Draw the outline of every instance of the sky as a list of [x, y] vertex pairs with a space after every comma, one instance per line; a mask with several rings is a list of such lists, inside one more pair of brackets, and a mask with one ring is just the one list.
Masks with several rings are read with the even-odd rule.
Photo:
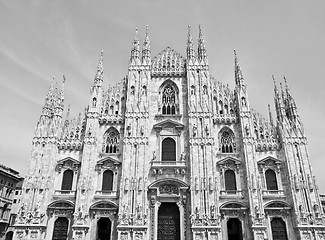
[[274, 114], [273, 87], [272, 74], [280, 83], [285, 75], [297, 104], [299, 114], [304, 125], [308, 143], [310, 160], [321, 192], [325, 194], [325, 178], [323, 174], [325, 151], [323, 151], [325, 135], [324, 85], [325, 47], [325, 0], [304, 1], [294, 0], [281, 1], [245, 0], [205, 1], [175, 0], [93, 1], [77, 0], [63, 1], [51, 0], [10, 1], [0, 0], [0, 107], [1, 111], [0, 126], [0, 163], [17, 170], [24, 176], [28, 166], [34, 129], [39, 118], [46, 94], [53, 76], [58, 82], [62, 82], [62, 75], [66, 75], [65, 94], [65, 108], [71, 104], [71, 115], [75, 115], [88, 105], [89, 97], [89, 90], [94, 78], [101, 50], [104, 51], [104, 88], [121, 80], [127, 73], [128, 61], [136, 26], [138, 26], [140, 39], [143, 42], [146, 25], [149, 25], [149, 35], [151, 42], [152, 58], [168, 46], [185, 56], [187, 36], [187, 26], [191, 24], [192, 36], [197, 44], [198, 26], [201, 25], [210, 64], [210, 73], [220, 81], [234, 88], [234, 62], [233, 49], [236, 49], [239, 60], [248, 89], [250, 105], [267, 118], [267, 103], [271, 105]]

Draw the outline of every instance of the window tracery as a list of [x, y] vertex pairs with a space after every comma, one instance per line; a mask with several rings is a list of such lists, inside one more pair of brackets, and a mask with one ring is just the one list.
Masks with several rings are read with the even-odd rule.
[[119, 151], [119, 134], [115, 129], [111, 129], [105, 136], [103, 151], [103, 152], [108, 153], [118, 153]]
[[162, 92], [162, 114], [171, 115], [172, 115], [176, 114], [177, 106], [177, 93], [175, 89], [171, 84], [167, 84], [164, 88]]
[[220, 137], [220, 145], [219, 149], [221, 153], [232, 153], [236, 151], [236, 146], [234, 141], [234, 137], [231, 131], [226, 130], [224, 131], [223, 131]]

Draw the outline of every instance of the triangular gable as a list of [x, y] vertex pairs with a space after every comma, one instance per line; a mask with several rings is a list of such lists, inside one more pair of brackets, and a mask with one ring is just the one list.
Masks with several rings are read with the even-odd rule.
[[219, 165], [221, 165], [227, 163], [229, 161], [231, 161], [235, 163], [235, 165], [240, 165], [241, 163], [241, 161], [237, 158], [230, 156], [226, 156], [228, 157], [223, 158], [216, 163]]
[[167, 119], [165, 120], [155, 124], [154, 126], [153, 124], [153, 128], [156, 129], [161, 129], [165, 127], [169, 127], [170, 126], [177, 129], [183, 129], [184, 127], [184, 125], [183, 124], [176, 121], [170, 119]]
[[109, 156], [106, 156], [101, 159], [97, 161], [97, 165], [101, 165], [105, 163], [104, 162], [108, 161], [113, 163], [115, 165], [120, 165], [121, 163], [117, 155], [113, 155]]
[[264, 164], [268, 161], [272, 161], [276, 163], [277, 164], [281, 164], [282, 162], [278, 159], [275, 158], [271, 156], [268, 156], [262, 159], [257, 162], [259, 164]]
[[71, 157], [67, 157], [63, 159], [62, 159], [57, 162], [59, 164], [64, 164], [66, 162], [70, 161], [74, 164], [80, 164], [80, 160], [79, 162], [78, 160]]
[[152, 74], [184, 74], [185, 72], [185, 58], [181, 56], [181, 55], [171, 48], [169, 46], [165, 49], [154, 58], [152, 62]]

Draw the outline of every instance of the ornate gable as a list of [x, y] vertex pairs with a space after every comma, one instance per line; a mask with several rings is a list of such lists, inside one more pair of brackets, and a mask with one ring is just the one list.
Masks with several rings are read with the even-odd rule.
[[181, 130], [185, 127], [184, 126], [183, 124], [170, 119], [167, 119], [163, 121], [155, 124], [154, 126], [153, 124], [153, 128], [158, 131], [161, 131], [163, 129], [168, 129], [172, 128], [174, 129]]
[[102, 170], [109, 169], [113, 171], [115, 173], [117, 173], [118, 166], [122, 164], [121, 163], [118, 158], [118, 157], [114, 155], [112, 156], [107, 156], [97, 161], [96, 168], [96, 170], [100, 172]]
[[152, 66], [152, 74], [153, 76], [157, 75], [174, 76], [181, 76], [185, 75], [185, 59], [178, 53], [174, 50], [169, 47], [168, 47], [164, 50], [153, 59]]
[[57, 167], [59, 172], [61, 172], [62, 169], [70, 169], [76, 171], [80, 168], [81, 163], [80, 161], [75, 159], [71, 157], [67, 157], [63, 159], [62, 159], [57, 162]]
[[283, 163], [279, 160], [271, 156], [268, 156], [262, 159], [257, 162], [261, 170], [264, 169], [264, 170], [269, 168], [274, 170], [279, 171], [280, 169], [281, 163]]

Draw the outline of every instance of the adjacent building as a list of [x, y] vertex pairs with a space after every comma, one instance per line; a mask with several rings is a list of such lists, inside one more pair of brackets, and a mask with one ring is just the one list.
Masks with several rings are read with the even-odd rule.
[[325, 239], [325, 223], [321, 200], [310, 164], [306, 137], [294, 98], [285, 79], [284, 86], [279, 89], [274, 81], [275, 120], [270, 109], [268, 119], [253, 110], [248, 91], [236, 53], [234, 59], [234, 89], [216, 80], [210, 73], [210, 66], [202, 33], [199, 27], [198, 44], [195, 48], [190, 29], [184, 55], [169, 47], [152, 57], [148, 29], [141, 45], [137, 32], [133, 42], [126, 77], [114, 86], [104, 87], [103, 52], [90, 90], [89, 103], [85, 110], [73, 118], [68, 108], [66, 116], [62, 116], [64, 111], [64, 77], [62, 87], [53, 82], [46, 97], [32, 143], [32, 150], [27, 177], [24, 182], [22, 199], [14, 227], [14, 239], [20, 239], [149, 240], [220, 240], [263, 239], [276, 240]]
[[15, 193], [16, 184], [23, 179], [23, 178], [19, 176], [19, 172], [16, 171], [10, 168], [3, 165], [0, 165], [0, 239], [5, 239], [6, 237], [6, 231], [10, 223], [10, 214], [13, 207], [13, 200]]

